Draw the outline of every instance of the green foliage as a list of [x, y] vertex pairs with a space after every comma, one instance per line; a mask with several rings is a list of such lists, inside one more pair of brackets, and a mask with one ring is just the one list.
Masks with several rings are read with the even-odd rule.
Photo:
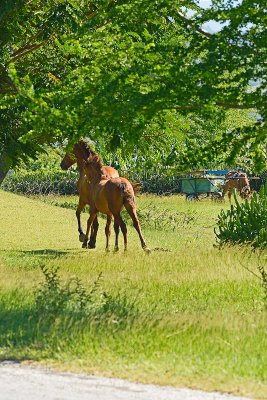
[[17, 193], [22, 193], [27, 195], [40, 194], [77, 194], [77, 182], [79, 174], [74, 168], [64, 172], [60, 167], [60, 163], [63, 157], [60, 148], [55, 149], [52, 147], [45, 147], [46, 152], [40, 155], [37, 159], [28, 159], [26, 163], [22, 162], [12, 171], [7, 176], [2, 185], [3, 189]]
[[[147, 140], [147, 131], [159, 132], [159, 138], [167, 129], [163, 122], [166, 112], [175, 112], [201, 122], [202, 126], [208, 126], [207, 122], [218, 117], [224, 120], [224, 109], [252, 109], [257, 118], [233, 129], [214, 134], [211, 147], [209, 140], [197, 154], [198, 160], [193, 162], [184, 149], [183, 164], [190, 167], [200, 160], [206, 162], [221, 152], [228, 152], [229, 160], [244, 152], [244, 147], [248, 144], [258, 169], [263, 169], [266, 163], [266, 151], [264, 145], [266, 138], [266, 45], [266, 9], [261, 5], [262, 0], [254, 1], [252, 8], [246, 0], [237, 5], [235, 1], [215, 0], [210, 8], [204, 10], [192, 0], [162, 0], [155, 2], [148, 0], [105, 2], [88, 0], [22, 1], [4, 0], [0, 6], [0, 28], [1, 32], [0, 53], [2, 63], [0, 67], [0, 112], [1, 116], [0, 137], [0, 166], [4, 163], [5, 171], [30, 155], [34, 156], [43, 150], [45, 144], [77, 140], [82, 135], [88, 135], [97, 142], [103, 140], [110, 149], [121, 147], [124, 143], [129, 147]], [[219, 32], [212, 34], [203, 31], [202, 26], [211, 19], [222, 24]], [[185, 147], [195, 156], [194, 138], [190, 133]], [[195, 135], [202, 135], [198, 130]]]
[[217, 225], [219, 230], [215, 230], [215, 232], [217, 239], [220, 244], [229, 243], [237, 243], [244, 244], [249, 243], [254, 247], [267, 248], [267, 184], [260, 189], [259, 194], [253, 193], [251, 200], [247, 200], [243, 203], [239, 202], [235, 193], [235, 205], [231, 205], [231, 209], [226, 211], [222, 210], [218, 217]]

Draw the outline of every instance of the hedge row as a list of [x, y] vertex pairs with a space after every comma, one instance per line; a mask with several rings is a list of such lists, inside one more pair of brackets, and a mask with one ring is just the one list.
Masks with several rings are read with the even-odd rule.
[[[63, 194], [67, 195], [76, 194], [77, 192], [76, 184], [79, 176], [77, 171], [73, 170], [66, 171], [56, 170], [48, 171], [50, 170], [22, 170], [8, 175], [2, 184], [2, 189], [10, 191], [29, 195], [32, 194]], [[163, 173], [160, 175], [144, 175], [146, 176], [135, 175], [128, 178], [141, 183], [142, 191], [145, 192], [159, 194], [172, 194], [181, 192], [181, 176], [171, 176], [167, 172], [165, 176]], [[259, 187], [253, 187], [253, 190], [259, 190], [265, 179], [263, 178], [255, 181]]]
[[39, 171], [31, 171], [27, 172], [23, 171], [24, 172], [13, 173], [7, 176], [2, 184], [2, 188], [8, 191], [30, 195], [31, 194], [64, 194], [68, 195], [77, 193], [76, 182], [77, 184], [78, 174], [74, 171], [59, 171], [51, 173], [47, 172]]
[[[7, 176], [2, 184], [2, 188], [9, 191], [19, 193], [30, 195], [33, 194], [63, 194], [68, 195], [77, 193], [76, 185], [78, 178], [78, 172], [70, 170], [71, 171], [55, 171], [51, 172], [45, 171], [30, 171], [12, 173]], [[144, 178], [135, 176], [133, 180], [141, 183], [143, 192], [147, 192], [161, 194], [179, 193], [181, 189], [180, 184], [179, 176], [170, 177], [172, 176], [153, 176]]]

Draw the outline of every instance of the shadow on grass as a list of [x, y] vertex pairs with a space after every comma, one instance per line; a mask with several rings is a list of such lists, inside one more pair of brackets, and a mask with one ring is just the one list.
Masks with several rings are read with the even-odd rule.
[[36, 319], [32, 318], [32, 310], [26, 307], [15, 310], [11, 310], [3, 304], [0, 304], [0, 318], [1, 322], [0, 327], [0, 360], [13, 359], [23, 359], [24, 357], [19, 355], [14, 357], [13, 351], [21, 349], [26, 348], [31, 345], [36, 341], [37, 335], [37, 328], [36, 330], [38, 324]]
[[53, 249], [40, 249], [36, 250], [0, 250], [0, 258], [7, 261], [8, 263], [28, 267], [25, 269], [30, 269], [30, 268], [38, 266], [40, 262], [48, 260], [53, 260], [66, 257], [72, 254], [76, 254], [78, 250], [74, 249], [55, 250]]
[[34, 359], [54, 354], [68, 348], [75, 349], [88, 335], [93, 342], [104, 336], [115, 336], [122, 331], [131, 330], [136, 323], [141, 326], [150, 324], [151, 317], [141, 315], [137, 303], [137, 298], [130, 301], [125, 293], [114, 295], [106, 293], [102, 287], [102, 272], [98, 276], [89, 289], [84, 287], [79, 279], [75, 277], [66, 282], [61, 282], [58, 272], [58, 268], [51, 268], [43, 265], [39, 267], [43, 273], [44, 281], [31, 293], [26, 293], [19, 290], [0, 292], [0, 359], [24, 357]]
[[105, 299], [96, 299], [95, 303], [93, 302], [83, 309], [77, 309], [75, 304], [68, 305], [63, 309], [45, 312], [46, 311], [38, 307], [38, 303], [31, 302], [14, 292], [13, 299], [10, 304], [8, 303], [13, 294], [10, 293], [6, 296], [0, 293], [0, 361], [7, 360], [15, 360], [19, 361], [27, 359], [38, 360], [42, 358], [51, 357], [59, 352], [77, 347], [88, 337], [92, 340], [98, 342], [105, 336], [115, 336], [126, 330], [131, 329], [140, 316], [139, 310], [123, 296], [112, 297], [106, 295]]
[[49, 258], [56, 258], [64, 256], [68, 254], [69, 254], [69, 250], [74, 250], [72, 249], [61, 250], [45, 249], [40, 249], [38, 250], [25, 250], [17, 251], [16, 253], [23, 255], [30, 256], [41, 256]]

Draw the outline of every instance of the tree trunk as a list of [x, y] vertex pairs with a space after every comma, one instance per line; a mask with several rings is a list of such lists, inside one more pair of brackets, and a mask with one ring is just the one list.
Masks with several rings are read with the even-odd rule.
[[8, 172], [10, 168], [10, 163], [8, 162], [6, 157], [2, 153], [2, 156], [0, 153], [0, 185], [1, 185]]

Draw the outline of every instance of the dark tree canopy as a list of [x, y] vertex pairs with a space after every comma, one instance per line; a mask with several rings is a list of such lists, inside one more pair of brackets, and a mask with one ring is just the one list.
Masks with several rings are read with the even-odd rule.
[[[229, 160], [241, 153], [249, 146], [259, 170], [266, 166], [266, 38], [267, 13], [265, 0], [213, 0], [211, 7], [204, 9], [198, 6], [197, 1], [187, 0], [138, 0], [126, 1], [52, 0], [44, 2], [40, 0], [2, 0], [0, 7], [0, 111], [1, 115], [0, 138], [0, 167], [3, 177], [9, 168], [25, 157], [32, 156], [45, 145], [66, 140], [73, 141], [84, 134], [95, 140], [104, 140], [107, 146], [119, 147], [123, 143], [129, 146], [137, 143], [142, 145], [142, 140], [150, 125], [158, 121], [161, 131], [164, 127], [164, 119], [168, 111], [184, 118], [208, 121], [217, 118], [224, 119], [226, 110], [233, 109], [248, 110], [254, 119], [236, 129], [227, 130], [222, 134], [211, 139], [213, 143], [203, 144], [197, 152], [189, 144], [184, 158], [178, 161], [186, 165], [188, 158], [193, 162], [200, 154], [203, 160], [211, 160], [214, 152], [227, 151]], [[217, 33], [209, 33], [203, 29], [203, 24], [212, 20], [222, 23], [221, 28]]]

